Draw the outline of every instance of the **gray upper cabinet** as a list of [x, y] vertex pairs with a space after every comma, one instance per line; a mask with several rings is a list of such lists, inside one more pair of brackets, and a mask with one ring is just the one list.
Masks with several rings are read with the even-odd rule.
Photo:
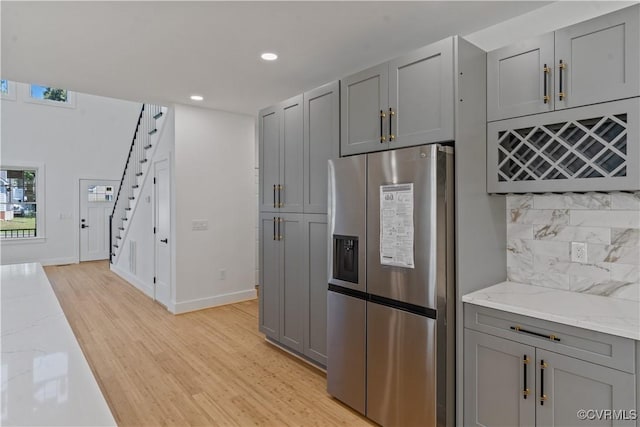
[[304, 104], [304, 213], [327, 214], [327, 163], [329, 159], [339, 157], [339, 128], [340, 112], [339, 82], [336, 81], [305, 93], [303, 96]]
[[260, 144], [259, 148], [260, 164], [259, 172], [260, 176], [260, 211], [277, 211], [277, 186], [280, 182], [280, 109], [276, 106], [261, 110], [258, 115], [259, 125], [259, 134]]
[[260, 212], [303, 212], [303, 103], [302, 94], [268, 108], [264, 109], [259, 112], [260, 202]]
[[[580, 420], [577, 416], [579, 410], [595, 409], [617, 411], [626, 410], [629, 418], [629, 411], [636, 409], [635, 392], [635, 375], [591, 363], [581, 361], [571, 357], [540, 349], [536, 349], [536, 365], [531, 367], [536, 369], [537, 374], [536, 385], [536, 417], [537, 425], [548, 427], [581, 426], [594, 426], [594, 420]], [[625, 426], [636, 426], [635, 420], [617, 420], [612, 423], [608, 420], [606, 425]]]
[[558, 90], [556, 98], [556, 109], [567, 108], [636, 96], [640, 96], [640, 31], [639, 26], [640, 6], [636, 5], [556, 31], [555, 40], [555, 85]]
[[634, 97], [640, 96], [640, 5], [630, 7], [605, 15], [522, 42], [489, 52], [487, 58], [487, 120], [493, 121]]
[[341, 80], [341, 133], [340, 156], [379, 151], [434, 142], [454, 140], [454, 38], [450, 37], [395, 59], [347, 77]]
[[487, 120], [492, 121], [513, 117], [552, 111], [554, 106], [553, 83], [551, 76], [551, 72], [554, 62], [554, 33], [549, 33], [541, 36], [495, 50], [487, 54]]
[[454, 140], [454, 81], [453, 38], [448, 38], [391, 61], [389, 65], [389, 108], [387, 112], [389, 149], [450, 140]]
[[389, 68], [387, 62], [347, 77], [341, 80], [340, 112], [341, 116], [341, 131], [340, 154], [342, 156], [383, 150], [388, 148], [386, 136], [387, 122], [385, 113], [388, 108], [388, 78]]
[[281, 106], [282, 111], [281, 115], [280, 136], [280, 160], [279, 201], [280, 211], [285, 212], [303, 212], [303, 206], [303, 97], [300, 95], [283, 102]]
[[464, 371], [465, 375], [464, 418], [464, 426], [535, 426], [536, 397], [533, 393], [535, 378], [535, 347], [530, 346], [490, 335], [465, 329]]

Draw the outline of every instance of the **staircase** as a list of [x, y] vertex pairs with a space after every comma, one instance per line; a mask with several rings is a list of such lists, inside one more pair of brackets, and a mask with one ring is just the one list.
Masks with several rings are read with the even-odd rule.
[[128, 229], [128, 224], [135, 209], [144, 179], [151, 169], [151, 164], [150, 160], [158, 140], [160, 122], [167, 109], [157, 105], [143, 104], [140, 113], [116, 198], [113, 210], [109, 218], [110, 234], [110, 262], [113, 264], [119, 254]]

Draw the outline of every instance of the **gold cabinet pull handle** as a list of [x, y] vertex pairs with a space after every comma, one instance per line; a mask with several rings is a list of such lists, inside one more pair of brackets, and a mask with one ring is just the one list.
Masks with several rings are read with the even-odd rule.
[[558, 69], [559, 67], [559, 90], [558, 97], [560, 101], [564, 100], [564, 99], [566, 95], [563, 88], [563, 75], [567, 65], [566, 64], [561, 58], [559, 61]]
[[395, 113], [392, 108], [389, 108], [389, 141], [394, 141], [395, 139], [395, 135], [393, 134], [392, 125], [392, 120], [395, 115]]
[[543, 97], [543, 101], [546, 105], [550, 100], [550, 96], [548, 94], [548, 74], [549, 76], [551, 69], [546, 65], [548, 64], [544, 64], [543, 71], [543, 86], [544, 90]]

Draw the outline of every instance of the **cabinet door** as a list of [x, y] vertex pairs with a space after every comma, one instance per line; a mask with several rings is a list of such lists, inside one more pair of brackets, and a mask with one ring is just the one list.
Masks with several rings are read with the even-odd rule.
[[[534, 388], [535, 374], [535, 348], [512, 341], [465, 329], [464, 346], [464, 425], [493, 427], [504, 426], [534, 426], [536, 397]], [[523, 390], [527, 389], [531, 392], [527, 396]], [[530, 363], [524, 363], [525, 356]]]
[[[538, 425], [547, 427], [562, 426], [587, 426], [600, 425], [635, 426], [635, 421], [625, 420], [580, 420], [577, 415], [579, 410], [626, 410], [629, 418], [629, 411], [636, 409], [635, 390], [635, 375], [616, 370], [544, 350], [536, 349], [537, 393], [534, 397], [536, 401], [536, 417]], [[542, 400], [543, 394], [547, 400]]]
[[327, 215], [305, 215], [304, 222], [304, 257], [303, 274], [306, 286], [304, 288], [304, 310], [305, 314], [304, 325], [304, 354], [319, 363], [326, 366], [327, 360], [327, 291], [328, 287], [327, 262], [328, 251], [327, 242], [328, 237], [327, 230]]
[[396, 59], [389, 63], [389, 111], [387, 112], [389, 149], [450, 140], [454, 140], [454, 133], [453, 36]]
[[[487, 120], [491, 121], [532, 114], [552, 111], [554, 107], [553, 84], [552, 74], [554, 70], [554, 33], [549, 33], [492, 51], [487, 54]], [[545, 94], [549, 97], [545, 103]], [[545, 73], [545, 66], [549, 68]]]
[[[555, 40], [555, 55], [556, 109], [567, 108], [631, 97], [640, 95], [640, 41], [639, 22], [640, 6], [634, 6], [556, 31]], [[566, 67], [562, 70], [557, 67], [561, 60]], [[560, 85], [560, 73], [562, 73], [562, 89]], [[560, 100], [560, 92], [564, 92], [564, 96]]]
[[327, 180], [328, 160], [339, 157], [339, 84], [337, 81], [305, 93], [304, 100], [304, 212], [327, 214]]
[[260, 211], [277, 211], [277, 190], [276, 186], [280, 184], [280, 118], [279, 107], [275, 106], [261, 110], [258, 115], [259, 125], [259, 163], [260, 185]]
[[260, 307], [259, 318], [260, 329], [266, 336], [279, 341], [280, 323], [280, 243], [277, 239], [277, 219], [274, 214], [269, 214], [265, 213], [260, 215], [260, 257], [259, 261], [260, 275], [259, 302]]
[[[389, 147], [386, 141], [387, 129], [386, 111], [388, 107], [388, 63], [384, 63], [345, 78], [341, 80], [341, 129], [340, 156], [384, 150]], [[385, 118], [381, 118], [381, 112], [385, 113]]]
[[282, 255], [280, 262], [281, 285], [280, 292], [280, 323], [281, 327], [280, 342], [290, 348], [303, 353], [303, 289], [304, 281], [302, 276], [303, 250], [302, 244], [303, 230], [302, 214], [281, 214], [279, 226], [279, 242]]
[[280, 180], [279, 182], [282, 187], [280, 190], [280, 212], [303, 212], [303, 97], [299, 95], [281, 103], [280, 144]]

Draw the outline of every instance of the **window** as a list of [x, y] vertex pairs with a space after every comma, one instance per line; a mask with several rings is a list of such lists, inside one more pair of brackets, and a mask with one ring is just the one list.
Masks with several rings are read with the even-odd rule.
[[16, 96], [15, 83], [8, 80], [0, 80], [0, 95], [1, 99], [13, 100], [14, 101], [16, 100]]
[[43, 167], [1, 167], [0, 172], [0, 240], [36, 238], [43, 236], [42, 199], [42, 179]]
[[88, 202], [112, 202], [114, 193], [114, 186], [93, 185], [88, 187]]
[[75, 94], [72, 92], [65, 89], [33, 84], [28, 86], [28, 91], [26, 99], [28, 102], [59, 106], [71, 108], [75, 107]]

